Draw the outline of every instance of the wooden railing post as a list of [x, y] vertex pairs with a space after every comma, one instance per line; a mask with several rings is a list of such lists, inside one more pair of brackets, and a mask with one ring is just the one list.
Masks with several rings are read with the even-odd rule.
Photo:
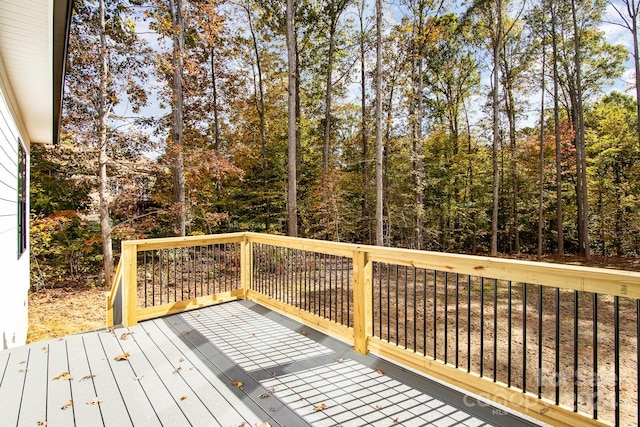
[[358, 249], [354, 251], [353, 258], [353, 288], [354, 310], [354, 350], [362, 354], [367, 354], [367, 340], [372, 334], [372, 264], [366, 252]]
[[122, 322], [124, 327], [129, 327], [137, 324], [137, 246], [134, 242], [123, 241], [121, 254], [122, 266], [122, 283], [123, 287], [122, 292], [123, 299]]
[[248, 241], [247, 235], [245, 234], [241, 243], [241, 258], [240, 262], [241, 266], [241, 285], [243, 292], [243, 299], [247, 300], [247, 293], [251, 288], [252, 284], [253, 254], [252, 247], [252, 243]]

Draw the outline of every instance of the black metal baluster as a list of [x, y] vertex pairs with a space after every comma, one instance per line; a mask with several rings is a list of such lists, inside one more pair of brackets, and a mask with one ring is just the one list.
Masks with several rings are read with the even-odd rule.
[[151, 264], [152, 278], [151, 276], [152, 284], [151, 282], [152, 290], [152, 306], [155, 306], [155, 280], [156, 276], [155, 267], [155, 251], [151, 251]]
[[573, 389], [574, 393], [573, 400], [573, 408], [574, 412], [578, 413], [578, 384], [577, 380], [578, 372], [578, 330], [578, 317], [579, 313], [578, 310], [579, 296], [577, 290], [574, 293], [574, 336], [573, 371], [572, 375], [573, 381]]
[[177, 254], [176, 256], [177, 251], [176, 248], [173, 248], [173, 259], [174, 279], [174, 301], [177, 301]]
[[480, 302], [481, 313], [480, 318], [480, 377], [483, 377], [484, 369], [484, 277], [481, 277], [480, 282], [481, 289]]
[[162, 305], [163, 303], [163, 292], [162, 287], [163, 283], [162, 276], [163, 272], [162, 261], [162, 250], [158, 250], [158, 261], [159, 269], [158, 267], [159, 275], [158, 279], [159, 281], [159, 300], [160, 298], [159, 304]]
[[543, 289], [541, 285], [538, 285], [538, 398], [541, 399], [542, 395], [542, 337], [543, 315], [542, 305], [543, 299]]
[[347, 313], [347, 326], [351, 326], [350, 317], [351, 308], [350, 299], [351, 292], [350, 288], [351, 280], [352, 264], [351, 266], [352, 260], [351, 258], [347, 258]]
[[467, 275], [467, 372], [471, 372], [471, 283], [472, 277], [469, 275]]
[[427, 353], [426, 344], [427, 337], [426, 332], [427, 326], [426, 319], [427, 315], [426, 310], [427, 310], [426, 306], [427, 294], [427, 270], [422, 268], [423, 274], [423, 356], [426, 356]]
[[144, 269], [143, 267], [144, 277], [144, 307], [147, 307], [148, 305], [147, 283], [147, 251], [143, 251], [143, 261]]
[[511, 372], [512, 364], [512, 282], [508, 281], [508, 328], [507, 335], [508, 333], [507, 354], [507, 383], [508, 387], [511, 387], [511, 382], [512, 376]]
[[433, 301], [433, 355], [434, 359], [437, 359], [437, 300], [437, 271], [433, 270], [434, 275], [433, 284], [433, 294], [434, 292]]
[[344, 282], [344, 259], [342, 256], [340, 259], [340, 273], [341, 277], [340, 282], [340, 308], [341, 320], [341, 324], [344, 324], [344, 296], [343, 292]]
[[[181, 257], [180, 260], [180, 269], [181, 289], [183, 296], [183, 300], [184, 298], [184, 248], [180, 248]], [[190, 298], [190, 294], [188, 291], [188, 295]]]
[[414, 354], [417, 350], [417, 286], [416, 267], [413, 267], [413, 348]]
[[493, 279], [493, 294], [494, 298], [493, 303], [494, 308], [493, 325], [493, 381], [496, 382], [497, 380], [497, 356], [498, 358], [497, 347], [498, 338], [497, 335], [498, 331], [497, 326], [497, 321], [498, 317], [497, 312], [497, 279]]
[[555, 385], [555, 404], [559, 406], [560, 394], [559, 380], [560, 378], [560, 289], [555, 287], [555, 300], [556, 304], [555, 311], [555, 375], [554, 379]]
[[407, 276], [407, 266], [404, 266], [404, 290], [403, 294], [404, 300], [404, 322], [403, 326], [404, 332], [404, 344], [405, 350], [407, 347], [407, 332], [408, 312], [407, 314], [408, 308], [408, 304], [407, 299], [408, 301], [407, 293], [408, 289]]
[[614, 403], [615, 407], [614, 424], [617, 427], [620, 425], [620, 336], [619, 313], [619, 297], [615, 295], [614, 300], [614, 380], [615, 398]]
[[395, 306], [396, 310], [395, 315], [395, 344], [398, 345], [399, 343], [399, 282], [398, 284], [399, 278], [399, 266], [395, 264], [395, 287], [396, 285], [395, 294]]
[[459, 365], [459, 306], [459, 274], [455, 272], [455, 329], [456, 333], [455, 340], [455, 363], [456, 369]]
[[527, 283], [523, 283], [523, 298], [522, 296], [523, 304], [523, 321], [522, 325], [523, 335], [523, 350], [522, 355], [523, 359], [522, 366], [522, 379], [523, 383], [522, 388], [525, 394], [527, 390], [526, 386], [527, 370]]
[[387, 341], [390, 342], [390, 294], [391, 290], [390, 277], [390, 264], [386, 263], [387, 275]]
[[333, 259], [336, 258], [332, 255], [330, 255], [329, 258], [329, 320], [332, 320], [333, 303], [332, 298], [333, 288], [332, 290], [333, 269], [332, 271], [333, 263]]

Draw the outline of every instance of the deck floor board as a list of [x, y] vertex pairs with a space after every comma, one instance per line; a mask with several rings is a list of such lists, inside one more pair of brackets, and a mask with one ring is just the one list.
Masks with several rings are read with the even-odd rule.
[[82, 347], [78, 351], [84, 351], [87, 357], [92, 382], [96, 391], [96, 395], [101, 402], [99, 404], [104, 425], [120, 425], [127, 427], [133, 425], [126, 405], [116, 380], [110, 369], [109, 362], [101, 344], [99, 337], [103, 332], [97, 332], [82, 335]]
[[[24, 364], [20, 361], [26, 371], [22, 403], [20, 410], [18, 422], [22, 426], [34, 426], [40, 421], [47, 419], [47, 407], [37, 403], [39, 402], [46, 401], [48, 388], [48, 374], [47, 370], [48, 362], [48, 352], [37, 348], [31, 348]], [[36, 397], [32, 400], [31, 398], [25, 399], [25, 396]]]
[[[254, 303], [236, 301], [143, 322], [133, 328], [97, 331], [11, 349], [0, 352], [0, 426], [37, 425], [37, 421], [47, 421], [47, 426], [222, 426], [346, 426], [436, 426], [445, 425], [488, 426], [492, 425], [529, 426], [534, 424], [518, 416], [483, 404], [468, 405], [468, 396], [374, 356], [355, 353], [350, 345], [332, 338]], [[74, 379], [53, 378], [67, 371]], [[127, 354], [127, 360], [115, 361], [115, 356]], [[72, 399], [73, 407], [60, 408]]]

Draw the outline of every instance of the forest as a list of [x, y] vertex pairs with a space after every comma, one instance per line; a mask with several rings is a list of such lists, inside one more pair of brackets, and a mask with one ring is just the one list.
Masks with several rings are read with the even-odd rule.
[[31, 153], [31, 225], [32, 281], [36, 287], [72, 280], [109, 283], [122, 239], [206, 234], [247, 230], [348, 242], [471, 254], [540, 256], [553, 255], [636, 257], [640, 252], [640, 58], [638, 50], [639, 0], [477, 0], [473, 3], [444, 0], [76, 0], [69, 42], [60, 143], [52, 147], [34, 143]]

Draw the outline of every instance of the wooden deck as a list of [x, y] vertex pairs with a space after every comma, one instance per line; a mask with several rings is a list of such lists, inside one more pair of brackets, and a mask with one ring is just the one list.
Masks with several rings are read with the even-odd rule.
[[29, 345], [0, 352], [0, 426], [157, 426], [305, 426], [389, 426], [393, 425], [414, 426], [486, 425], [525, 426], [534, 423], [474, 399], [374, 356], [358, 354], [349, 346], [251, 302], [237, 301], [144, 322], [132, 328], [92, 332]]

